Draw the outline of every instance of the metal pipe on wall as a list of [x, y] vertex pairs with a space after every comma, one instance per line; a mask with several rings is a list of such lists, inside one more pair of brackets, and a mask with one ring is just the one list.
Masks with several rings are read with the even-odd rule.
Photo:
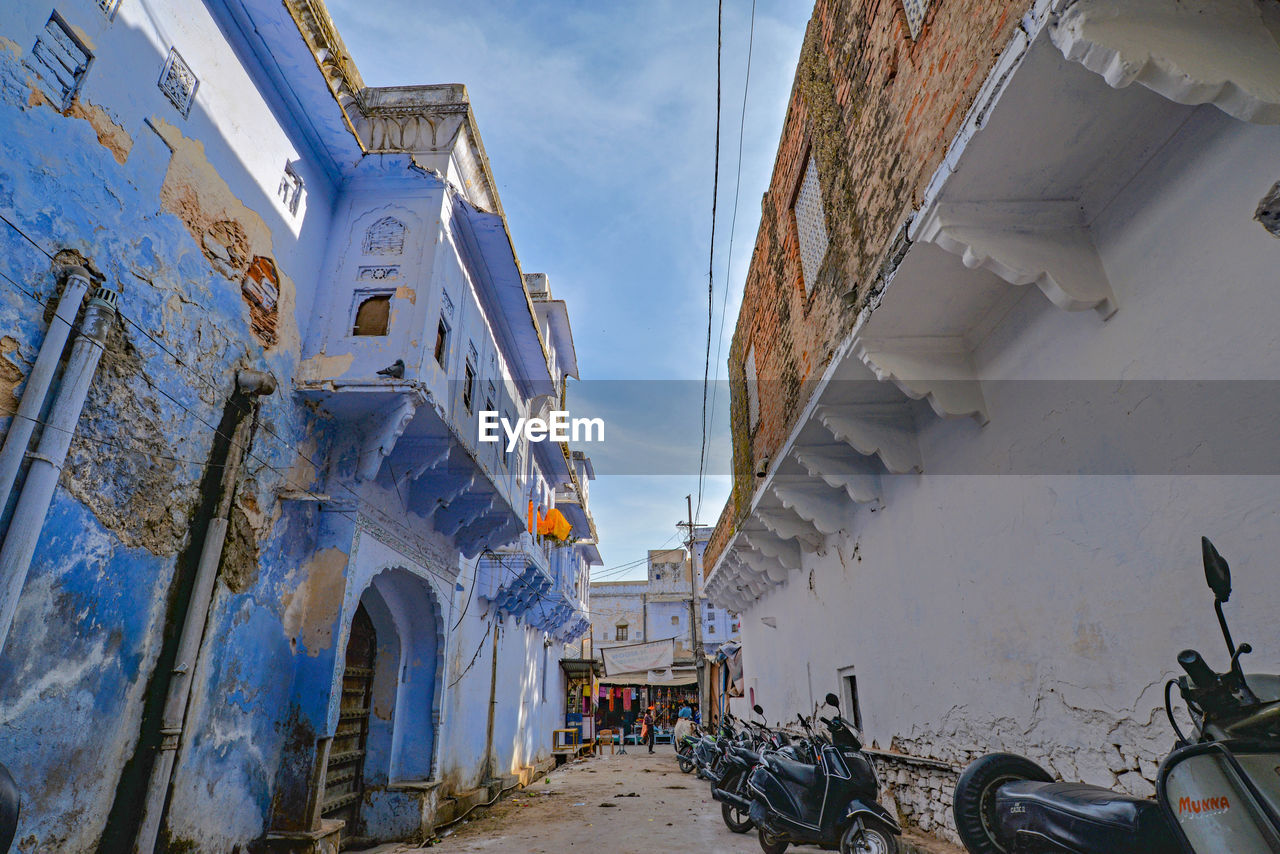
[[[134, 850], [139, 854], [150, 854], [155, 850], [163, 817], [177, 751], [183, 738], [194, 669], [201, 650], [226, 536], [236, 483], [255, 419], [246, 417], [238, 422], [232, 437], [220, 484], [218, 505], [206, 531], [190, 599], [183, 621], [177, 654], [167, 689], [160, 730], [162, 738], [149, 781], [143, 806], [142, 818]], [[263, 372], [244, 370], [236, 374], [236, 395], [260, 396], [272, 394], [276, 387], [275, 377]]]
[[67, 269], [67, 279], [53, 318], [50, 322], [44, 339], [26, 380], [22, 398], [11, 422], [0, 452], [0, 514], [6, 507], [36, 424], [42, 410], [64, 347], [84, 297], [90, 285], [90, 273], [82, 267], [74, 266]]
[[116, 316], [117, 294], [99, 287], [88, 303], [79, 334], [73, 344], [61, 385], [54, 398], [37, 450], [30, 454], [31, 463], [0, 552], [0, 652], [4, 646], [65, 458], [103, 350], [109, 329]]

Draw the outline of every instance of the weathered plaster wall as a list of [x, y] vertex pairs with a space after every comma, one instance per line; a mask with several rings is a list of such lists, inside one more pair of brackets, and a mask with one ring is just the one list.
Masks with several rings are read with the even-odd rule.
[[[23, 783], [25, 807], [18, 837], [24, 851], [93, 851], [109, 816], [121, 771], [134, 753], [147, 692], [179, 589], [201, 474], [237, 366], [290, 375], [298, 356], [298, 318], [306, 313], [297, 283], [314, 281], [329, 216], [326, 184], [307, 170], [308, 201], [295, 218], [274, 196], [286, 160], [300, 156], [200, 3], [126, 3], [109, 22], [92, 2], [70, 2], [57, 8], [95, 54], [78, 99], [61, 115], [33, 86], [25, 61], [50, 10], [22, 3], [0, 11], [0, 121], [6, 129], [0, 148], [3, 213], [47, 251], [75, 250], [119, 297], [124, 322], [113, 330], [70, 455], [0, 667], [0, 706], [8, 725], [0, 739], [0, 756]], [[261, 833], [289, 686], [273, 674], [288, 670], [291, 649], [281, 626], [280, 590], [299, 583], [284, 570], [296, 554], [299, 521], [278, 505], [273, 494], [306, 445], [307, 413], [294, 407], [285, 392], [267, 400], [240, 486], [236, 515], [239, 554], [218, 593], [209, 634], [223, 642], [197, 672], [194, 718], [209, 726], [185, 748], [177, 779], [179, 793], [202, 788], [200, 809], [182, 813], [177, 824], [217, 852]], [[0, 323], [16, 346], [4, 345], [3, 398], [9, 400], [43, 338], [41, 307], [6, 281], [0, 289]], [[8, 227], [1, 225], [5, 274], [44, 300], [57, 286], [46, 259]], [[255, 332], [242, 284], [255, 258], [275, 272], [280, 288], [272, 341]], [[190, 117], [182, 118], [155, 85], [171, 43], [177, 47], [202, 81]]]
[[[822, 555], [805, 555], [803, 569], [745, 613], [742, 624], [747, 681], [773, 717], [804, 709], [837, 686], [838, 669], [855, 668], [867, 735], [880, 746], [961, 765], [983, 751], [1006, 749], [1026, 753], [1062, 777], [1150, 795], [1156, 767], [1173, 739], [1162, 712], [1162, 683], [1177, 672], [1176, 652], [1194, 646], [1218, 669], [1226, 658], [1200, 565], [1198, 536], [1210, 535], [1233, 565], [1236, 591], [1227, 609], [1236, 638], [1254, 643], [1247, 669], [1273, 673], [1280, 665], [1270, 618], [1280, 603], [1269, 565], [1280, 533], [1276, 477], [1218, 474], [1028, 475], [1062, 439], [1061, 429], [1097, 387], [1060, 381], [1112, 378], [1163, 380], [1269, 378], [1280, 368], [1275, 339], [1274, 240], [1251, 219], [1253, 202], [1270, 184], [1280, 130], [1237, 122], [1208, 106], [1192, 112], [1180, 131], [1094, 220], [1094, 235], [1121, 308], [1106, 322], [1093, 312], [1065, 313], [1033, 290], [1024, 295], [975, 355], [992, 420], [981, 428], [971, 419], [942, 420], [922, 406], [918, 419], [925, 475], [884, 476], [883, 506], [858, 509]], [[904, 783], [896, 797], [904, 813], [927, 828], [951, 822], [947, 804], [953, 775], [889, 764], [887, 779]], [[1093, 470], [1129, 471], [1144, 447], [1163, 448], [1181, 424], [1174, 418], [1154, 421], [1147, 435], [1094, 433], [1076, 454]], [[1249, 418], [1221, 414], [1247, 449], [1269, 447], [1270, 420]], [[1169, 464], [1213, 473], [1221, 463], [1190, 456]]]
[[[712, 568], [755, 488], [754, 465], [781, 446], [835, 347], [865, 303], [906, 216], [916, 205], [998, 54], [1029, 4], [1026, 0], [947, 0], [930, 4], [920, 36], [911, 38], [901, 4], [868, 0], [821, 0], [815, 7], [802, 48], [769, 189], [762, 200], [762, 216], [729, 357], [735, 478], [730, 510], [721, 516], [703, 566]], [[815, 282], [804, 283], [792, 204], [809, 157], [816, 159], [830, 245]], [[745, 363], [753, 346], [760, 393], [760, 421], [754, 432], [748, 422]]]

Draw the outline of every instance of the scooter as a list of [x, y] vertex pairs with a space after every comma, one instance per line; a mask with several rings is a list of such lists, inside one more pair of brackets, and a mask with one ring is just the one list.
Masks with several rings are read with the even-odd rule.
[[751, 773], [748, 786], [752, 798], [748, 813], [757, 826], [760, 845], [765, 854], [780, 854], [791, 844], [812, 844], [846, 854], [897, 854], [897, 837], [902, 833], [899, 823], [877, 800], [879, 783], [852, 725], [840, 716], [838, 698], [829, 693], [825, 701], [838, 711], [832, 718], [820, 718], [830, 732], [830, 743], [815, 746], [820, 761], [812, 765], [793, 761], [776, 752], [762, 754], [762, 764]]
[[[1227, 673], [1214, 673], [1195, 649], [1178, 654], [1178, 662], [1187, 674], [1165, 684], [1166, 713], [1178, 742], [1158, 769], [1156, 800], [1139, 798], [1083, 783], [1054, 782], [1051, 775], [1030, 759], [1000, 752], [979, 758], [965, 770], [956, 787], [953, 808], [958, 832], [970, 854], [1223, 854], [1275, 854], [1280, 851], [1280, 676], [1243, 673], [1239, 658], [1253, 650], [1248, 644], [1234, 645], [1222, 608], [1231, 594], [1230, 568], [1207, 538], [1201, 538], [1205, 578], [1215, 597], [1215, 610], [1231, 656]], [[1176, 686], [1186, 702], [1194, 727], [1191, 739], [1183, 734], [1174, 716], [1171, 693]]]
[[[722, 804], [722, 819], [729, 830], [734, 833], [745, 833], [754, 828], [755, 824], [749, 816], [750, 800], [747, 784], [752, 769], [762, 763], [762, 751], [781, 747], [777, 740], [767, 741], [763, 737], [756, 747], [730, 742], [727, 746], [723, 773], [712, 789], [712, 798]], [[758, 704], [752, 708], [755, 713], [764, 716], [763, 708]]]

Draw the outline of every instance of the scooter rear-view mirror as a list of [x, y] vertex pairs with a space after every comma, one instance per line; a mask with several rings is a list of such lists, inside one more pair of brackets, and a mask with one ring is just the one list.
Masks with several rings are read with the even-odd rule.
[[1230, 568], [1207, 537], [1202, 537], [1202, 552], [1206, 580], [1208, 585], [1214, 593], [1216, 600], [1223, 603], [1228, 602], [1231, 592]]
[[833, 693], [828, 693], [825, 698], [827, 704], [836, 708], [839, 709], [839, 702], [837, 696]]
[[761, 705], [757, 704], [753, 706], [753, 711], [757, 714], [764, 716], [764, 711]]

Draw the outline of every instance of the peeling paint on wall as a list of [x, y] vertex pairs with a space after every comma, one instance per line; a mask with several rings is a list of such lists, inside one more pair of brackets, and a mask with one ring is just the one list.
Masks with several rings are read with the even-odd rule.
[[251, 275], [264, 276], [264, 265], [253, 266], [258, 256], [267, 262], [276, 279], [271, 285], [277, 292], [271, 344], [260, 336], [264, 346], [280, 345], [295, 353], [301, 341], [294, 316], [295, 288], [288, 276], [281, 274], [272, 259], [276, 257], [270, 229], [260, 215], [244, 204], [233, 192], [208, 159], [202, 142], [183, 135], [180, 129], [157, 117], [152, 124], [173, 152], [161, 189], [161, 207], [179, 217], [195, 239], [212, 265], [232, 282], [241, 282], [243, 288]]
[[0, 338], [0, 414], [13, 414], [17, 410], [18, 398], [16, 388], [24, 379], [25, 373], [13, 360], [9, 358], [9, 354], [16, 353], [19, 347], [19, 341], [7, 335]]
[[302, 580], [285, 598], [283, 624], [286, 637], [300, 641], [309, 656], [315, 656], [333, 644], [332, 635], [342, 604], [346, 584], [345, 571], [349, 555], [338, 548], [327, 548], [317, 552], [298, 572]]

